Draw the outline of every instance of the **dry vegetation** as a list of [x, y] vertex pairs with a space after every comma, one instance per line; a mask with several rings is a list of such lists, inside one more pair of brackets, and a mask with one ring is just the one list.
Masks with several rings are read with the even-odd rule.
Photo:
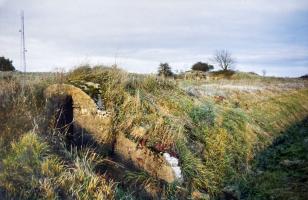
[[[307, 185], [300, 190], [291, 190], [282, 197], [274, 193], [278, 189], [283, 190], [284, 182], [279, 182], [281, 174], [275, 171], [268, 172], [263, 169], [262, 175], [258, 176], [260, 169], [258, 160], [268, 159], [269, 155], [261, 153], [267, 149], [276, 147], [271, 146], [276, 139], [285, 135], [298, 134], [295, 129], [290, 132], [290, 127], [306, 118], [308, 113], [308, 97], [307, 80], [267, 78], [249, 74], [239, 73], [225, 75], [212, 73], [210, 79], [204, 81], [182, 80], [170, 80], [150, 75], [142, 75], [130, 74], [121, 70], [112, 68], [82, 66], [64, 76], [53, 74], [46, 75], [35, 74], [23, 76], [14, 74], [9, 78], [1, 78], [0, 83], [0, 146], [0, 197], [7, 198], [36, 199], [141, 199], [150, 193], [150, 197], [165, 199], [188, 199], [225, 198], [229, 195], [239, 198], [250, 199], [286, 198], [292, 196], [296, 199], [302, 198], [298, 191], [307, 190]], [[61, 137], [64, 137], [53, 127], [46, 128], [44, 89], [52, 83], [66, 82], [81, 88], [80, 81], [92, 82], [100, 85], [100, 94], [107, 110], [112, 114], [112, 124], [111, 135], [122, 133], [128, 138], [147, 147], [157, 154], [167, 152], [177, 157], [184, 177], [184, 182], [167, 183], [142, 171], [118, 167], [125, 175], [118, 178], [105, 162], [115, 162], [110, 155], [101, 154], [89, 147], [76, 147], [67, 145]], [[294, 144], [308, 138], [307, 131], [299, 138], [295, 137]], [[307, 164], [307, 157], [302, 156], [297, 159]], [[296, 150], [300, 155], [307, 154], [307, 150]], [[301, 168], [300, 174], [307, 175], [307, 169]], [[26, 85], [22, 87], [22, 82], [25, 78]], [[294, 151], [293, 147], [289, 145], [290, 151]], [[256, 181], [267, 185], [255, 184]], [[92, 91], [86, 91], [91, 96]]]

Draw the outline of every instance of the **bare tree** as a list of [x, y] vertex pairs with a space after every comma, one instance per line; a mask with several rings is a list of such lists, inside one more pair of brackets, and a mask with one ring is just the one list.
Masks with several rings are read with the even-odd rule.
[[264, 69], [262, 71], [262, 75], [265, 76], [266, 76], [267, 71]]
[[214, 60], [222, 70], [226, 71], [232, 69], [233, 65], [234, 67], [235, 61], [233, 57], [232, 57], [230, 52], [226, 50], [219, 50], [218, 52], [217, 50], [214, 56]]

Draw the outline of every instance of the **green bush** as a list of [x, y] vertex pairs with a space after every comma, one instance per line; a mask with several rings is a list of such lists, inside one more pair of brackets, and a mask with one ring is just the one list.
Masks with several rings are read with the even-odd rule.
[[208, 103], [197, 107], [195, 107], [191, 110], [190, 115], [191, 118], [194, 123], [199, 126], [205, 126], [203, 125], [213, 126], [215, 122], [215, 118], [216, 116], [215, 112], [214, 107], [212, 104]]
[[247, 116], [244, 113], [241, 109], [237, 108], [233, 109], [231, 109], [223, 113], [223, 118], [222, 127], [225, 128], [228, 132], [232, 134], [236, 134], [237, 132], [245, 130], [245, 125], [247, 124], [248, 120]]

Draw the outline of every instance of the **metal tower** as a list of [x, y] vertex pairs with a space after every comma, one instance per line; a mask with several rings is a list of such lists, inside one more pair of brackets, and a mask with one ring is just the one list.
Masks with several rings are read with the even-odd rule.
[[21, 60], [20, 62], [21, 66], [22, 67], [20, 68], [24, 70], [25, 73], [26, 71], [26, 53], [27, 51], [25, 45], [25, 37], [24, 20], [24, 12], [22, 9], [21, 14], [21, 29], [19, 31], [21, 34], [21, 40], [20, 55]]

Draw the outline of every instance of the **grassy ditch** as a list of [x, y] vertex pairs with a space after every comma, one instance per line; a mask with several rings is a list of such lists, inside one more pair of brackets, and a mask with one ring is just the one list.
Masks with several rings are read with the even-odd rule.
[[[276, 164], [288, 159], [285, 155], [299, 156], [297, 160], [306, 160], [302, 157], [307, 150], [299, 141], [306, 139], [292, 134], [298, 132], [296, 128], [289, 128], [306, 118], [308, 113], [308, 91], [305, 87], [282, 89], [276, 85], [292, 82], [300, 83], [300, 80], [269, 80], [259, 77], [254, 81], [249, 79], [249, 84], [258, 83], [258, 88], [262, 88], [263, 80], [266, 87], [252, 91], [240, 90], [221, 90], [222, 97], [211, 94], [203, 84], [216, 84], [217, 80], [205, 83], [188, 82], [183, 80], [171, 80], [150, 75], [130, 74], [122, 70], [113, 68], [83, 66], [59, 78], [37, 79], [28, 82], [25, 92], [21, 93], [21, 81], [18, 77], [8, 80], [0, 80], [1, 94], [0, 110], [1, 126], [0, 196], [29, 199], [34, 198], [64, 198], [89, 199], [104, 198], [129, 199], [142, 198], [137, 192], [139, 186], [160, 194], [159, 198], [172, 199], [224, 198], [229, 195], [235, 198], [254, 199], [279, 198], [274, 193], [276, 188], [283, 190], [282, 184], [296, 184], [287, 190], [288, 194], [283, 193], [287, 198], [292, 195], [301, 199], [300, 195], [295, 196], [302, 186], [296, 174], [304, 175], [305, 168], [288, 169], [275, 168]], [[184, 181], [168, 184], [142, 171], [133, 171], [124, 168], [125, 176], [115, 184], [112, 175], [99, 160], [112, 159], [112, 155], [107, 158], [84, 147], [72, 152], [67, 144], [62, 144], [58, 134], [51, 129], [42, 129], [45, 118], [43, 91], [49, 84], [63, 82], [77, 86], [94, 98], [99, 95], [112, 118], [111, 133], [115, 138], [119, 133], [124, 133], [126, 137], [138, 144], [147, 147], [158, 156], [166, 152], [179, 159]], [[182, 86], [192, 86], [201, 91], [196, 96]], [[236, 84], [246, 84], [246, 79], [241, 81], [243, 75], [236, 75]], [[286, 144], [274, 145], [281, 138], [288, 137]], [[85, 89], [84, 85], [94, 85], [93, 89]], [[19, 185], [21, 189], [15, 191], [13, 185]], [[263, 171], [261, 175], [255, 176], [258, 170]], [[264, 180], [271, 178], [273, 182]], [[36, 191], [41, 191], [38, 197]], [[255, 75], [248, 77], [253, 79]]]

